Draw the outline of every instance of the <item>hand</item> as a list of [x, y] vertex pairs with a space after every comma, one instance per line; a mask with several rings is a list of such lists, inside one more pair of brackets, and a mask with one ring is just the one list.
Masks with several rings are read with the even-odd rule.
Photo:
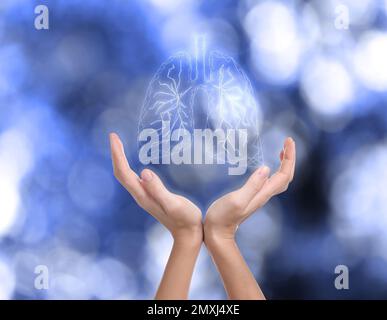
[[277, 172], [269, 178], [270, 169], [265, 166], [261, 167], [254, 172], [243, 186], [239, 189], [223, 196], [214, 202], [209, 208], [207, 212], [204, 224], [204, 236], [206, 244], [210, 241], [216, 239], [233, 239], [238, 226], [254, 212], [260, 208], [274, 196], [287, 190], [289, 184], [292, 180], [294, 175], [296, 154], [294, 139], [288, 138], [284, 142], [284, 147], [280, 154], [281, 165]]
[[137, 175], [130, 167], [126, 158], [123, 146], [119, 138], [116, 134], [110, 134], [111, 150], [113, 163], [114, 175], [133, 197], [138, 204], [142, 208], [153, 216], [169, 230], [174, 239], [173, 247], [158, 289], [154, 299], [187, 299], [188, 293], [193, 271], [200, 249], [203, 239], [202, 217], [200, 209], [187, 199], [168, 191], [155, 173], [148, 169], [143, 170], [141, 174], [141, 180]]
[[265, 299], [265, 297], [239, 250], [234, 238], [238, 226], [254, 212], [261, 207], [273, 196], [286, 190], [294, 175], [295, 165], [295, 143], [291, 138], [287, 138], [285, 142], [284, 147], [280, 154], [281, 165], [278, 171], [269, 178], [269, 167], [263, 166], [255, 171], [241, 188], [226, 195], [215, 201], [209, 208], [207, 212], [204, 224], [204, 241], [221, 276], [229, 299]]
[[141, 180], [137, 175], [130, 167], [125, 155], [123, 146], [121, 141], [117, 134], [112, 133], [110, 136], [111, 150], [113, 163], [114, 175], [118, 180], [134, 198], [138, 205], [150, 214], [166, 227], [170, 232], [175, 240], [181, 241], [202, 242], [203, 237], [202, 228], [202, 217], [201, 210], [189, 200], [183, 197], [170, 192], [163, 184], [159, 177], [155, 173], [148, 169], [143, 170], [141, 174]]

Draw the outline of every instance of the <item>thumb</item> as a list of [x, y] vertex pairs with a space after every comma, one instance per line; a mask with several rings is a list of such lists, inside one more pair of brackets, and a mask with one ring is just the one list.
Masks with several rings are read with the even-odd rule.
[[144, 169], [141, 173], [141, 182], [145, 189], [148, 193], [155, 201], [159, 203], [164, 210], [168, 205], [168, 203], [171, 203], [171, 199], [173, 195], [164, 185], [161, 180], [157, 175], [157, 174], [152, 171], [148, 169]]

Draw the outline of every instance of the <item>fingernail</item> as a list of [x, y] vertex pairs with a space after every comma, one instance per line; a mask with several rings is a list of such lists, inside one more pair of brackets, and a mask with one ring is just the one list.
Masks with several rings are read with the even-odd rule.
[[268, 176], [270, 171], [270, 168], [266, 166], [264, 166], [259, 169], [259, 174], [264, 177]]
[[145, 170], [143, 171], [141, 176], [144, 181], [148, 182], [152, 180], [153, 179], [153, 175], [149, 170]]

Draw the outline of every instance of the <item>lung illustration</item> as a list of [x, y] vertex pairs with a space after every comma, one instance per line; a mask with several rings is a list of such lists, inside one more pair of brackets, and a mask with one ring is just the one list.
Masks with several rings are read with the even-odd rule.
[[[157, 130], [161, 138], [163, 130], [185, 129], [192, 133], [194, 129], [221, 129], [225, 131], [243, 129], [247, 130], [247, 163], [249, 167], [255, 167], [263, 163], [263, 158], [260, 137], [260, 116], [253, 89], [248, 78], [231, 57], [216, 51], [207, 52], [204, 38], [199, 38], [196, 43], [196, 50], [193, 56], [185, 52], [175, 54], [162, 64], [150, 82], [140, 116], [139, 131], [150, 128]], [[237, 150], [239, 146], [230, 142], [227, 135], [223, 145], [227, 152], [233, 152], [236, 150], [230, 150], [230, 145]], [[163, 129], [163, 124], [168, 120], [171, 127]]]

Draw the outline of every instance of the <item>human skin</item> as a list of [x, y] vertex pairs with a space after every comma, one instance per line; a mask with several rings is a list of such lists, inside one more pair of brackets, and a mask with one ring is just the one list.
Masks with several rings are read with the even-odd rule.
[[271, 176], [269, 176], [270, 171], [268, 167], [264, 166], [257, 169], [240, 189], [229, 193], [216, 200], [208, 209], [204, 223], [204, 241], [209, 252], [221, 276], [227, 294], [230, 299], [266, 299], [240, 252], [235, 240], [235, 235], [239, 225], [271, 199], [274, 196], [287, 190], [289, 184], [292, 180], [294, 176], [296, 156], [296, 151], [294, 139], [288, 138], [284, 142], [284, 147], [280, 154], [281, 163], [277, 172]]
[[199, 208], [187, 199], [171, 192], [165, 187], [158, 176], [152, 171], [148, 169], [143, 170], [140, 177], [131, 169], [125, 155], [123, 146], [121, 141], [117, 134], [111, 132], [110, 137], [111, 151], [114, 174], [118, 180], [133, 197], [139, 206], [141, 207], [155, 218], [169, 230], [173, 238], [173, 246], [163, 276], [154, 299], [162, 300], [177, 299], [187, 299], [194, 266], [198, 256], [203, 239], [202, 214]]
[[122, 143], [118, 136], [112, 132], [110, 138], [114, 175], [133, 197], [137, 203], [141, 207], [155, 218], [169, 230], [174, 240], [172, 250], [156, 295], [154, 299], [187, 299], [194, 266], [203, 240], [220, 274], [229, 299], [265, 299], [263, 294], [240, 252], [235, 241], [235, 234], [239, 225], [274, 196], [286, 190], [294, 175], [296, 154], [294, 141], [290, 138], [285, 139], [284, 147], [280, 154], [281, 165], [276, 173], [269, 177], [269, 168], [265, 166], [261, 167], [255, 171], [241, 188], [225, 195], [214, 202], [207, 211], [206, 217], [203, 224], [201, 210], [189, 200], [169, 191], [154, 172], [148, 169], [143, 170], [140, 177], [131, 169], [125, 155]]

